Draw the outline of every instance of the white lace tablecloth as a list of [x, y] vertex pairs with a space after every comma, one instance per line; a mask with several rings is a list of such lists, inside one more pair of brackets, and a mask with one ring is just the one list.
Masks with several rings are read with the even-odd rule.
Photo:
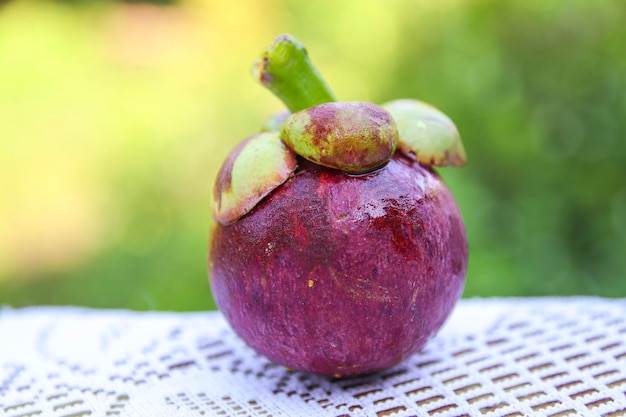
[[43, 307], [0, 310], [0, 415], [13, 417], [40, 416], [76, 417], [85, 416], [483, 416], [512, 416], [540, 415], [556, 417], [573, 415], [626, 416], [626, 300], [591, 298], [540, 298], [536, 299], [481, 299], [461, 300], [443, 331], [421, 352], [393, 369], [365, 377], [337, 380], [286, 370], [253, 353], [235, 336], [218, 312], [191, 313], [133, 312], [60, 307]]

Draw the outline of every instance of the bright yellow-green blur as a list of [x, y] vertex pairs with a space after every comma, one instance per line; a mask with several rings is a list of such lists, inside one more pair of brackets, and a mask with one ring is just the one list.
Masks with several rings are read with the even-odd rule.
[[102, 307], [187, 310], [213, 308], [206, 276], [206, 248], [211, 222], [211, 195], [214, 178], [226, 154], [241, 140], [258, 131], [267, 117], [284, 107], [250, 77], [250, 65], [278, 34], [291, 33], [307, 46], [310, 56], [340, 100], [383, 102], [405, 97], [429, 101], [451, 117], [458, 127], [469, 158], [465, 168], [441, 168], [466, 220], [470, 245], [470, 267], [466, 295], [602, 294], [626, 296], [626, 231], [626, 117], [625, 10], [621, 1], [588, 2], [496, 1], [361, 0], [302, 2], [291, 0], [248, 1], [188, 0], [168, 6], [81, 1], [15, 0], [0, 5], [0, 305], [75, 304]]

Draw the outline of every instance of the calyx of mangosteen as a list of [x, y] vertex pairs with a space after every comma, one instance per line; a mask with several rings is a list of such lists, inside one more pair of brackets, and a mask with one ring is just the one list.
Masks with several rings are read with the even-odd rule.
[[466, 161], [466, 154], [458, 131], [451, 119], [442, 112], [430, 104], [413, 99], [400, 99], [383, 104], [381, 107], [389, 111], [397, 125], [399, 133], [398, 150], [404, 154], [415, 159], [423, 166], [462, 166]]
[[232, 223], [253, 209], [259, 202], [293, 175], [297, 166], [297, 156], [326, 167], [352, 174], [360, 174], [383, 167], [397, 150], [425, 166], [459, 166], [465, 164], [466, 156], [456, 125], [445, 114], [429, 104], [413, 99], [394, 100], [380, 106], [366, 102], [337, 102], [332, 92], [310, 60], [306, 48], [291, 35], [280, 35], [263, 53], [253, 66], [253, 74], [258, 81], [281, 99], [288, 109], [269, 118], [263, 125], [260, 133], [247, 138], [231, 151], [218, 173], [213, 194], [215, 219], [223, 224]]
[[392, 156], [398, 142], [398, 129], [389, 112], [374, 104], [365, 102], [328, 102], [292, 114], [285, 120], [280, 131], [280, 137], [286, 145], [303, 158], [320, 165], [350, 173], [361, 173], [370, 171], [385, 164]]
[[248, 212], [262, 199], [292, 176], [297, 164], [295, 155], [279, 138], [277, 133], [271, 132], [266, 132], [251, 136], [243, 141], [230, 153], [220, 169], [215, 183], [213, 213], [215, 218], [223, 224], [231, 223]]

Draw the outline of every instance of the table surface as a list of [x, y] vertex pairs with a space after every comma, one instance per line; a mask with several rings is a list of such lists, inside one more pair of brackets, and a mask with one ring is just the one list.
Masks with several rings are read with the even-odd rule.
[[64, 417], [97, 416], [412, 416], [517, 416], [533, 415], [558, 417], [571, 415], [626, 416], [626, 299], [576, 298], [461, 299], [446, 326], [425, 349], [392, 369], [365, 377], [337, 380], [287, 370], [254, 353], [235, 336], [219, 312], [185, 313], [139, 312], [61, 307], [34, 307], [23, 309], [0, 308], [0, 416], [22, 417], [39, 415]]

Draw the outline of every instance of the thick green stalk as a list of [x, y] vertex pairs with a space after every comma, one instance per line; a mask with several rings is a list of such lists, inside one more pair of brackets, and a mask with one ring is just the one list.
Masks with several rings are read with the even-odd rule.
[[274, 93], [286, 106], [293, 113], [319, 104], [336, 101], [336, 98], [320, 74], [309, 59], [307, 51], [303, 44], [290, 35], [285, 34], [276, 38], [274, 42], [263, 52], [261, 56], [254, 64], [252, 69], [253, 75], [260, 83]]

